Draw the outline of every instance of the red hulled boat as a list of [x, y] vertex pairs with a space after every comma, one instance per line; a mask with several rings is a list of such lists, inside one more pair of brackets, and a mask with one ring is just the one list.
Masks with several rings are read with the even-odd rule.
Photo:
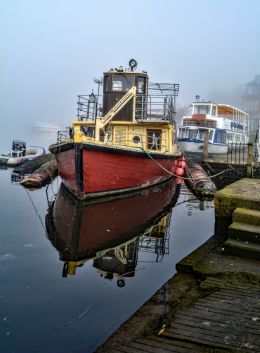
[[175, 99], [178, 93], [179, 84], [158, 83], [154, 84], [148, 83], [148, 77], [146, 71], [139, 72], [135, 71], [137, 63], [131, 59], [129, 69], [117, 68], [104, 73], [104, 80], [98, 80], [98, 88], [103, 83], [103, 99], [102, 106], [99, 106], [99, 95], [79, 96], [78, 107], [78, 121], [73, 121], [69, 131], [70, 137], [64, 138], [61, 133], [58, 138], [58, 142], [50, 146], [50, 150], [55, 156], [57, 161], [59, 174], [64, 184], [77, 198], [81, 200], [96, 197], [119, 194], [154, 186], [171, 178], [181, 153], [176, 144], [176, 132], [174, 118]]

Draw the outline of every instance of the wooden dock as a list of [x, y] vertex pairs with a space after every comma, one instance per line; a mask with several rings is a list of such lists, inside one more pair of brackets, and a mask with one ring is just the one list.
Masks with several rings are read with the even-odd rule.
[[259, 148], [256, 143], [233, 143], [229, 144], [228, 150], [228, 154], [218, 155], [214, 155], [208, 156], [208, 150], [207, 141], [205, 141], [203, 153], [196, 161], [201, 164], [209, 176], [218, 175], [212, 179], [218, 188], [220, 189], [234, 182], [247, 177], [250, 178], [256, 178], [260, 179], [260, 175]]
[[[168, 298], [167, 303], [162, 303], [160, 291], [146, 304], [103, 345], [96, 352], [101, 353], [113, 353], [117, 352], [134, 353], [148, 352], [161, 353], [172, 353], [213, 352], [217, 353], [226, 352], [260, 352], [260, 270], [259, 261], [246, 258], [243, 259], [223, 254], [222, 243], [213, 236], [209, 241], [177, 264], [178, 273], [168, 284]], [[168, 314], [162, 318], [157, 317], [157, 326], [151, 328], [150, 334], [145, 334], [146, 316], [152, 304], [158, 307], [159, 313], [163, 305], [168, 307]], [[172, 296], [175, 289], [179, 293]], [[156, 316], [149, 316], [152, 321]], [[179, 290], [182, 283], [183, 289]]]
[[[178, 263], [176, 267], [178, 273], [169, 281], [101, 346], [96, 352], [101, 353], [114, 353], [118, 352], [133, 353], [149, 352], [158, 353], [192, 353], [251, 352], [260, 353], [260, 257], [251, 258], [247, 252], [244, 257], [240, 250], [239, 256], [235, 256], [229, 251], [225, 251], [225, 243], [229, 240], [228, 230], [223, 236], [213, 236], [205, 243]], [[229, 189], [218, 196], [220, 201], [227, 202], [228, 192], [232, 193], [230, 204], [235, 209], [234, 199], [239, 204], [234, 190], [241, 189], [241, 181], [237, 188], [232, 186], [233, 194]], [[260, 203], [260, 194], [256, 195], [254, 192], [260, 185], [259, 179], [254, 189], [251, 184], [251, 191], [254, 195], [254, 202], [250, 204], [250, 191], [247, 192], [247, 202], [251, 205], [258, 205], [257, 198]], [[219, 204], [220, 210], [217, 217], [221, 217], [223, 207]], [[232, 222], [232, 217], [228, 214], [229, 223]], [[240, 200], [245, 199], [245, 192]], [[243, 237], [240, 242], [247, 242]], [[228, 229], [230, 224], [225, 224]], [[227, 217], [227, 213], [222, 216]], [[221, 227], [217, 230], [221, 232]]]

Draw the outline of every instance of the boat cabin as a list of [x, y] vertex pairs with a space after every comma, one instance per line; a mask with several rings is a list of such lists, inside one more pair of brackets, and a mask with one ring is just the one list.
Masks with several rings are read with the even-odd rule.
[[[91, 142], [108, 144], [112, 144], [120, 147], [124, 146], [128, 148], [139, 148], [166, 153], [170, 153], [175, 152], [176, 132], [174, 121], [174, 114], [175, 100], [179, 90], [179, 84], [159, 83], [149, 83], [148, 74], [144, 71], [141, 72], [135, 71], [136, 65], [132, 66], [130, 61], [130, 69], [124, 69], [121, 67], [110, 70], [104, 73], [102, 80], [98, 80], [98, 93], [96, 96], [93, 92], [88, 96], [78, 96], [78, 120], [72, 122], [71, 136], [75, 142]], [[99, 92], [101, 85], [103, 85], [103, 98], [101, 103]]]
[[18, 140], [13, 140], [12, 144], [12, 148], [11, 155], [13, 157], [21, 157], [25, 156], [26, 152], [26, 143], [24, 141]]
[[200, 118], [205, 117], [208, 115], [213, 116], [217, 116], [218, 109], [217, 104], [215, 104], [211, 102], [199, 102], [197, 103], [193, 103], [192, 106], [192, 117], [195, 118], [202, 117]]

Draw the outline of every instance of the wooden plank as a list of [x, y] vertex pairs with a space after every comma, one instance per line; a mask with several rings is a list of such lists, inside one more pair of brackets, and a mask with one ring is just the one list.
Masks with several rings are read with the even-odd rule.
[[213, 285], [221, 289], [225, 289], [226, 290], [230, 289], [234, 291], [235, 290], [240, 290], [259, 293], [260, 291], [260, 290], [259, 286], [255, 284], [253, 288], [252, 285], [253, 284], [244, 284], [242, 285], [236, 281], [233, 283], [229, 281], [230, 282], [226, 282], [225, 280], [215, 277], [211, 276], [209, 276], [202, 282], [202, 286], [211, 286]]
[[237, 288], [235, 289], [222, 288], [222, 289], [217, 290], [211, 294], [219, 294], [224, 295], [228, 298], [232, 297], [237, 298], [255, 298], [259, 297], [260, 293], [260, 291], [251, 291], [247, 289], [243, 290]]
[[220, 242], [216, 237], [212, 236], [212, 237], [208, 239], [205, 243], [191, 253], [176, 264], [176, 270], [179, 272], [190, 272], [192, 271], [192, 267], [208, 254], [211, 251], [216, 247], [217, 247]]
[[256, 347], [260, 346], [260, 336], [245, 334], [242, 329], [236, 336], [231, 329], [229, 333], [228, 331], [219, 328], [218, 326], [218, 330], [214, 330], [202, 328], [194, 325], [189, 326], [186, 324], [182, 324], [178, 323], [175, 327], [170, 327], [165, 334], [170, 333], [174, 338], [174, 334], [193, 341], [204, 340], [209, 344], [214, 345], [217, 347], [223, 347], [223, 342], [227, 346], [234, 348], [246, 348], [247, 346]]
[[[172, 323], [170, 327], [178, 327], [179, 324], [185, 325], [198, 328], [204, 329], [208, 331], [212, 331], [214, 330], [219, 333], [226, 332], [231, 330], [234, 335], [240, 335], [243, 330], [243, 334], [254, 335], [256, 339], [260, 339], [260, 334], [259, 327], [247, 326], [247, 322], [237, 321], [235, 323], [232, 317], [230, 321], [215, 321], [208, 319], [204, 319], [188, 316], [180, 316], [175, 318], [174, 323]], [[260, 345], [260, 340], [259, 342]]]
[[237, 339], [237, 336], [233, 331], [229, 332], [227, 330], [228, 325], [224, 325], [224, 327], [221, 327], [221, 324], [213, 326], [215, 327], [210, 326], [206, 326], [198, 325], [198, 323], [193, 323], [190, 321], [181, 321], [174, 323], [167, 329], [171, 332], [174, 333], [180, 332], [179, 333], [189, 334], [189, 336], [195, 336], [198, 334], [204, 335], [205, 337], [213, 339], [217, 341], [220, 339], [223, 340], [223, 335], [229, 334], [228, 335], [230, 336], [230, 340], [234, 340], [234, 343]]
[[[172, 339], [176, 339], [183, 340], [195, 343], [199, 343], [203, 345], [208, 346], [219, 348], [227, 349], [228, 348], [226, 344], [225, 343], [221, 343], [221, 341], [214, 341], [210, 340], [204, 335], [203, 335], [200, 337], [198, 337], [198, 335], [195, 337], [190, 336], [186, 334], [186, 335], [182, 333], [172, 332], [168, 330], [163, 334], [163, 338], [164, 337]], [[231, 347], [234, 348], [236, 347]]]
[[[192, 264], [193, 269], [192, 270], [196, 272], [203, 273], [209, 275], [213, 275], [221, 273], [232, 272], [237, 272], [248, 273], [259, 276], [259, 261], [255, 260], [251, 260], [224, 255], [222, 254], [220, 249], [217, 247], [194, 264]], [[186, 260], [189, 260], [189, 256], [187, 256]]]
[[246, 314], [245, 316], [241, 315], [235, 315], [223, 314], [220, 310], [219, 312], [200, 310], [202, 309], [195, 308], [194, 310], [190, 311], [182, 311], [178, 313], [176, 313], [175, 318], [185, 317], [190, 318], [194, 317], [196, 319], [207, 320], [211, 320], [214, 322], [224, 323], [225, 322], [230, 322], [233, 320], [240, 323], [241, 324], [246, 323], [248, 327], [249, 326], [258, 327], [260, 328], [260, 320], [259, 316], [253, 316]]
[[[196, 304], [196, 308], [199, 309], [204, 310], [208, 310], [212, 312], [217, 312], [224, 313], [225, 311], [225, 315], [231, 315], [239, 317], [243, 316], [245, 313], [245, 311], [233, 308], [233, 310], [231, 310], [229, 305], [221, 305], [220, 307], [219, 303], [216, 303], [214, 306], [212, 302], [211, 305], [210, 305], [201, 301]], [[253, 310], [248, 310], [247, 313], [248, 315], [257, 316], [258, 314], [258, 312], [254, 312]]]
[[104, 353], [102, 352], [108, 353], [118, 353], [122, 352], [121, 349], [122, 348], [116, 347], [113, 345], [109, 346], [111, 345], [106, 344], [105, 349], [104, 351], [104, 348], [101, 346], [102, 347], [98, 348], [98, 352], [99, 352], [101, 348], [101, 352]]
[[[144, 342], [136, 341], [136, 340], [131, 342], [130, 346], [140, 350], [144, 352], [157, 353], [164, 353], [162, 352], [168, 353], [172, 353], [172, 351], [168, 349], [162, 349], [159, 345], [159, 347], [154, 344], [151, 345], [149, 341], [149, 344], [148, 344], [143, 341]], [[181, 351], [180, 353], [182, 353]]]
[[[209, 307], [216, 309], [221, 309], [227, 312], [232, 313], [244, 314], [246, 310], [242, 310], [236, 306], [231, 306], [230, 303], [218, 301], [213, 301], [209, 303], [209, 301], [201, 299], [199, 299], [196, 304], [196, 306], [199, 305], [206, 307], [206, 308]], [[251, 314], [259, 315], [259, 311], [258, 310], [254, 310], [253, 307], [249, 307], [251, 308], [246, 308], [247, 312], [249, 310]]]
[[[155, 336], [149, 336], [145, 338], [141, 339], [141, 341], [145, 341], [148, 343], [157, 347], [161, 347], [163, 349], [169, 349], [169, 350], [174, 352], [179, 353], [178, 349], [184, 350], [184, 352], [191, 353], [205, 353], [205, 345], [198, 344], [193, 342], [189, 342], [181, 340], [169, 339], [153, 335]], [[221, 349], [217, 349], [213, 351], [215, 352], [213, 353], [219, 353], [226, 352], [226, 350]], [[209, 350], [211, 350], [210, 346], [209, 348], [208, 346]]]
[[233, 280], [235, 282], [232, 282], [232, 279], [231, 277], [227, 283], [224, 279], [213, 276], [210, 276], [206, 278], [202, 283], [213, 283], [218, 285], [218, 287], [222, 288], [245, 289], [245, 290], [247, 289], [255, 291], [259, 291], [260, 289], [259, 285], [255, 284], [254, 283], [254, 287], [252, 287], [252, 284], [248, 283], [241, 284], [241, 282], [236, 281], [238, 280]]
[[245, 310], [245, 307], [247, 310], [250, 306], [256, 312], [260, 312], [259, 302], [256, 298], [252, 298], [252, 297], [247, 299], [245, 298], [240, 298], [234, 297], [228, 298], [227, 296], [223, 295], [220, 293], [213, 293], [207, 301], [209, 304], [214, 303], [223, 304], [221, 303], [230, 305], [231, 308], [237, 308], [241, 310]]
[[244, 307], [244, 311], [251, 307], [254, 311], [260, 314], [260, 310], [259, 301], [257, 298], [253, 297], [249, 298], [227, 297], [228, 296], [221, 294], [223, 293], [215, 293], [210, 296], [209, 301], [208, 299], [209, 304], [214, 303], [221, 303], [230, 305], [231, 308], [235, 307], [236, 308], [238, 307], [241, 311]]
[[[111, 352], [110, 349], [116, 351], [116, 352], [125, 353], [140, 353], [145, 352], [142, 350], [137, 349], [128, 345], [128, 342], [127, 345], [120, 344], [111, 346], [111, 349], [108, 344], [108, 346], [106, 346], [106, 353]], [[130, 345], [131, 345], [132, 342], [130, 342]], [[150, 352], [148, 351], [146, 351], [146, 352]]]
[[[198, 330], [193, 330], [191, 334], [185, 326], [185, 329], [179, 330], [175, 329], [174, 331], [168, 331], [164, 334], [176, 339], [188, 340], [192, 342], [200, 343], [206, 345], [220, 348], [245, 349], [246, 351], [250, 346], [250, 350], [257, 351], [258, 353], [259, 344], [254, 341], [252, 337], [246, 337], [242, 340], [238, 342], [237, 337], [233, 337], [233, 336], [229, 334], [216, 336], [210, 332], [205, 332]], [[244, 352], [244, 350], [241, 351]]]
[[208, 312], [207, 312], [200, 310], [195, 309], [191, 312], [186, 311], [179, 313], [178, 312], [175, 316], [174, 322], [176, 322], [176, 319], [180, 319], [193, 320], [209, 321], [213, 323], [227, 323], [230, 325], [235, 325], [233, 326], [240, 325], [246, 325], [246, 329], [255, 330], [260, 334], [260, 320], [258, 321], [257, 321], [256, 317], [254, 321], [251, 316], [244, 317], [240, 315], [238, 316], [223, 315], [222, 313]]
[[169, 351], [172, 352], [186, 352], [188, 348], [190, 350], [191, 348], [194, 353], [202, 351], [195, 348], [193, 344], [188, 343], [181, 341], [183, 342], [178, 341], [176, 342], [172, 340], [169, 340], [165, 338], [162, 338], [154, 336], [151, 338], [144, 338], [137, 341], [139, 342], [143, 342], [150, 346], [157, 347], [161, 348], [163, 352]]
[[[240, 310], [235, 308], [231, 308], [229, 304], [221, 303], [211, 303], [211, 306], [209, 303], [205, 303], [201, 302], [196, 305], [196, 308], [207, 310], [212, 311], [225, 312], [225, 315], [228, 315], [233, 316], [238, 318], [245, 315], [245, 310]], [[259, 316], [259, 312], [256, 312], [252, 310], [248, 309], [247, 310], [247, 315], [255, 316]]]

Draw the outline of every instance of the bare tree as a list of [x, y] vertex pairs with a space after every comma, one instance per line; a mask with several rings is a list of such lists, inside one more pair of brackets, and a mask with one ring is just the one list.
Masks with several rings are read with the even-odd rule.
[[183, 116], [188, 115], [190, 115], [191, 109], [191, 105], [189, 104], [180, 105], [182, 104], [176, 104], [176, 109], [175, 120], [177, 125], [181, 124], [181, 119], [182, 121]]

